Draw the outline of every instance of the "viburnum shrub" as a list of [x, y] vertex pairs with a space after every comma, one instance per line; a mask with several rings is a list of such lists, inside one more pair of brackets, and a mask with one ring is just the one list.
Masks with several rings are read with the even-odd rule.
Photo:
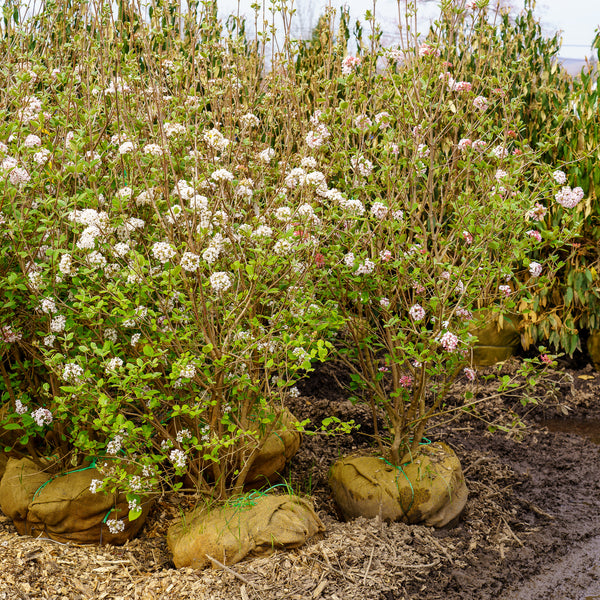
[[[195, 48], [199, 55], [193, 60], [178, 50], [164, 56], [141, 50], [138, 56], [104, 31], [94, 36], [81, 31], [69, 49], [81, 60], [74, 66], [60, 54], [25, 55], [3, 67], [0, 103], [0, 207], [2, 218], [3, 298], [19, 296], [20, 310], [28, 312], [34, 331], [25, 337], [25, 318], [19, 323], [12, 306], [1, 313], [6, 343], [26, 344], [53, 374], [26, 400], [14, 389], [6, 426], [19, 432], [22, 442], [37, 434], [39, 453], [58, 454], [65, 465], [77, 466], [94, 458], [104, 477], [93, 484], [93, 492], [118, 486], [129, 494], [132, 519], [140, 514], [142, 496], [182, 485], [182, 477], [198, 493], [220, 500], [243, 489], [247, 473], [270, 433], [293, 425], [282, 419], [284, 400], [299, 393], [294, 383], [327, 355], [327, 330], [337, 324], [333, 302], [315, 297], [316, 273], [320, 272], [320, 248], [329, 242], [312, 205], [323, 190], [321, 178], [299, 180], [288, 168], [293, 149], [289, 123], [272, 121], [273, 115], [285, 117], [285, 103], [275, 96], [277, 79], [266, 80], [271, 100], [257, 99], [263, 77], [260, 53], [240, 53], [235, 38], [207, 39]], [[184, 43], [173, 34], [171, 40], [185, 49]]]
[[[328, 273], [322, 293], [337, 301], [347, 327], [336, 343], [337, 356], [350, 370], [358, 399], [370, 404], [378, 448], [398, 465], [407, 452], [415, 453], [432, 417], [442, 414], [450, 387], [458, 377], [470, 383], [477, 376], [472, 360], [476, 329], [487, 315], [514, 312], [515, 303], [548, 283], [559, 264], [555, 254], [533, 259], [542, 239], [554, 250], [561, 246], [580, 216], [572, 211], [583, 195], [580, 189], [562, 188], [566, 175], [538, 162], [538, 153], [515, 133], [522, 97], [511, 88], [514, 72], [510, 66], [488, 78], [486, 63], [499, 48], [490, 47], [485, 55], [474, 54], [454, 64], [446, 59], [452, 48], [432, 45], [415, 37], [403, 48], [372, 51], [344, 58], [338, 76], [335, 102], [313, 116], [313, 129], [305, 137], [306, 151], [330, 165], [329, 179], [338, 189], [329, 193], [323, 225], [337, 232], [323, 254]], [[465, 28], [469, 10], [482, 10], [477, 2], [471, 9], [446, 7], [436, 27]], [[469, 20], [471, 30], [466, 42], [477, 39], [493, 27], [483, 18]], [[561, 220], [549, 223], [543, 218], [552, 203], [561, 204]], [[381, 431], [377, 420], [384, 415], [386, 428]], [[533, 376], [532, 365], [527, 363], [526, 373]]]
[[[568, 243], [560, 251], [563, 266], [548, 285], [539, 287], [538, 291], [520, 302], [522, 342], [525, 349], [539, 341], [571, 355], [581, 349], [582, 332], [600, 328], [600, 289], [597, 284], [600, 256], [598, 249], [599, 230], [598, 226], [600, 178], [600, 165], [597, 154], [600, 117], [597, 107], [600, 96], [597, 71], [587, 64], [574, 76], [569, 74], [559, 60], [561, 33], [546, 36], [534, 13], [535, 1], [525, 0], [523, 12], [515, 16], [506, 11], [495, 13], [495, 28], [480, 31], [475, 39], [470, 34], [470, 21], [489, 17], [484, 10], [472, 10], [463, 28], [443, 26], [433, 32], [431, 37], [441, 44], [451, 42], [453, 55], [448, 60], [466, 62], [465, 80], [482, 68], [476, 56], [486, 55], [486, 70], [489, 77], [506, 69], [506, 65], [514, 65], [510, 94], [518, 93], [523, 99], [512, 128], [540, 152], [540, 162], [565, 171], [564, 186], [581, 190], [584, 196], [577, 206], [569, 209], [580, 213], [579, 224]], [[551, 224], [561, 223], [564, 209], [558, 201], [549, 205], [544, 220]], [[545, 242], [538, 246], [538, 260], [547, 254], [548, 248]], [[600, 35], [593, 43], [597, 53], [600, 48]]]
[[[568, 233], [568, 211], [562, 224], [543, 225], [541, 218], [558, 187], [549, 172], [534, 181], [529, 176], [538, 155], [515, 135], [512, 120], [521, 100], [510, 91], [511, 70], [488, 79], [483, 57], [477, 77], [465, 78], [463, 64], [448, 64], [443, 46], [412, 43], [401, 49], [382, 50], [373, 20], [370, 48], [346, 56], [347, 29], [335, 43], [331, 10], [319, 27], [330, 26], [319, 60], [300, 61], [286, 21], [283, 52], [265, 59], [268, 32], [249, 42], [242, 23], [233, 18], [224, 32], [212, 2], [192, 3], [184, 16], [175, 2], [159, 2], [146, 18], [124, 3], [114, 23], [109, 3], [95, 7], [94, 19], [79, 10], [63, 29], [53, 25], [69, 0], [45, 8], [28, 26], [5, 28], [2, 44], [7, 58], [0, 72], [0, 178], [2, 310], [0, 323], [6, 348], [29, 356], [27, 366], [9, 358], [3, 400], [10, 403], [5, 422], [35, 454], [57, 455], [64, 468], [95, 460], [103, 475], [92, 488], [121, 488], [130, 494], [131, 518], [139, 515], [142, 496], [184, 484], [218, 500], [242, 489], [249, 469], [268, 435], [282, 426], [284, 401], [297, 393], [295, 383], [335, 344], [339, 356], [352, 370], [361, 398], [372, 406], [375, 426], [381, 410], [387, 416], [386, 431], [375, 433], [383, 452], [388, 444], [393, 462], [419, 443], [429, 419], [441, 410], [449, 387], [458, 375], [476, 376], [469, 360], [477, 309], [508, 310], [539, 281], [551, 277], [557, 263], [550, 254], [543, 263], [528, 258], [541, 238], [558, 247]], [[36, 363], [44, 385], [34, 383], [26, 396], [12, 381]], [[466, 12], [447, 6], [443, 18], [460, 22]], [[474, 26], [473, 35], [489, 25], [482, 19]]]

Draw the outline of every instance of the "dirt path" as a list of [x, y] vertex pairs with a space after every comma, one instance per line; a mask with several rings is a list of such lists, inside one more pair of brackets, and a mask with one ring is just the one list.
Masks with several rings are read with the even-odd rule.
[[[487, 432], [481, 421], [466, 417], [453, 424], [453, 430], [439, 433], [461, 457], [471, 495], [459, 525], [449, 530], [358, 520], [345, 524], [337, 518], [327, 485], [327, 468], [339, 456], [369, 443], [363, 433], [328, 439], [308, 437], [288, 470], [289, 479], [298, 493], [310, 493], [328, 532], [296, 551], [243, 561], [227, 571], [174, 570], [163, 538], [170, 521], [181, 507], [179, 498], [163, 498], [156, 506], [140, 538], [121, 548], [90, 548], [16, 536], [10, 520], [0, 517], [0, 600], [120, 600], [247, 600], [526, 600], [599, 600], [600, 586], [600, 448], [583, 435], [549, 430], [539, 422], [565, 413], [588, 423], [600, 416], [600, 376], [588, 370], [569, 372], [571, 383], [560, 387], [561, 394], [525, 417], [530, 429], [522, 442]], [[306, 384], [294, 410], [299, 418], [311, 417], [317, 421], [331, 413], [361, 422], [368, 434], [369, 420], [360, 407], [350, 405], [330, 374], [324, 371]], [[504, 410], [514, 399], [504, 398], [485, 408], [491, 413]]]

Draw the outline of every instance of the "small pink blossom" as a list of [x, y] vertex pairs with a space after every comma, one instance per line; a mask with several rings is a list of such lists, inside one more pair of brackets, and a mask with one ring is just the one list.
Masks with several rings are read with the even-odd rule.
[[498, 289], [499, 289], [499, 291], [503, 293], [505, 297], [509, 297], [511, 295], [512, 291], [509, 285], [500, 285]]
[[410, 389], [412, 387], [413, 383], [413, 377], [409, 375], [405, 375], [399, 378], [399, 385], [404, 388], [406, 389]]
[[583, 189], [579, 187], [572, 189], [568, 186], [564, 186], [555, 196], [556, 201], [561, 205], [566, 208], [573, 208], [583, 199], [584, 195]]
[[452, 84], [452, 89], [455, 91], [462, 92], [466, 92], [471, 91], [473, 85], [469, 82], [464, 81], [460, 81], [458, 82], [454, 82], [453, 86]]
[[348, 56], [343, 59], [342, 64], [342, 75], [349, 75], [359, 67], [361, 63], [361, 58], [359, 57]]
[[476, 372], [473, 368], [469, 367], [464, 367], [463, 372], [468, 381], [474, 381], [476, 377]]
[[457, 146], [459, 150], [464, 150], [471, 147], [473, 143], [471, 139], [467, 138], [463, 138], [458, 142]]
[[534, 239], [538, 242], [542, 242], [542, 237], [540, 232], [536, 230], [528, 230], [525, 234]]
[[440, 344], [446, 351], [450, 352], [454, 352], [458, 345], [459, 340], [457, 336], [450, 332], [446, 331], [440, 338]]
[[422, 306], [418, 304], [415, 304], [410, 308], [409, 313], [410, 317], [416, 322], [420, 321], [425, 317], [426, 313]]
[[392, 254], [390, 250], [385, 250], [381, 252], [380, 253], [380, 258], [382, 261], [383, 262], [388, 262], [391, 260], [392, 256]]
[[551, 364], [552, 362], [552, 357], [546, 354], [542, 354], [541, 356], [540, 354], [540, 360], [545, 364]]
[[471, 233], [465, 230], [465, 231], [462, 232], [462, 236], [465, 243], [469, 245], [472, 244], [473, 240], [473, 237]]
[[554, 180], [561, 185], [565, 184], [567, 180], [566, 174], [562, 171], [560, 170], [556, 170], [557, 171], [554, 171], [552, 177], [553, 175]]
[[441, 52], [437, 49], [432, 47], [425, 43], [420, 45], [419, 50], [419, 56], [423, 57], [426, 56], [434, 56], [439, 57]]
[[532, 277], [538, 277], [541, 275], [543, 268], [541, 264], [537, 262], [534, 261], [530, 263], [529, 267], [529, 271]]
[[540, 203], [536, 202], [534, 208], [527, 212], [526, 215], [528, 219], [536, 221], [542, 221], [545, 217], [547, 212], [547, 208]]
[[482, 112], [486, 111], [489, 106], [489, 102], [487, 98], [484, 96], [478, 96], [473, 100], [473, 104], [476, 109]]

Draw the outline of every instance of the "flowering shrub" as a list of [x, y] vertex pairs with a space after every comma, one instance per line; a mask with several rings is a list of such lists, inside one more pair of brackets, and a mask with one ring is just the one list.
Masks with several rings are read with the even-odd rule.
[[[75, 465], [95, 456], [105, 478], [93, 491], [118, 485], [129, 493], [133, 518], [140, 513], [141, 496], [186, 482], [198, 492], [222, 499], [242, 489], [247, 473], [269, 434], [279, 428], [285, 398], [297, 395], [296, 381], [312, 369], [312, 359], [324, 360], [328, 346], [323, 331], [336, 324], [335, 310], [314, 296], [315, 278], [324, 232], [310, 204], [323, 182], [315, 175], [299, 189], [285, 167], [290, 158], [276, 125], [269, 122], [269, 113], [245, 93], [246, 86], [256, 86], [263, 76], [254, 69], [234, 74], [238, 57], [233, 43], [226, 57], [220, 44], [206, 43], [194, 65], [174, 52], [169, 63], [143, 52], [140, 56], [152, 66], [148, 72], [128, 56], [117, 77], [100, 57], [73, 66], [60, 55], [32, 56], [25, 65], [13, 64], [1, 75], [10, 94], [2, 96], [0, 110], [14, 110], [14, 119], [0, 123], [2, 145], [1, 186], [3, 298], [16, 298], [1, 314], [5, 345], [18, 343], [24, 323], [15, 319], [14, 303], [29, 313], [30, 331], [23, 342], [51, 373], [28, 402], [6, 381], [11, 401], [7, 427], [42, 438], [34, 454], [59, 451], [63, 462]], [[124, 39], [112, 49], [108, 38], [90, 39], [84, 35], [80, 41], [93, 44], [121, 60]], [[208, 78], [213, 58], [232, 71], [230, 78]], [[206, 75], [201, 96], [189, 75], [193, 69]], [[224, 98], [234, 106], [217, 108]]]
[[[598, 73], [587, 66], [576, 76], [569, 75], [558, 59], [561, 41], [559, 32], [547, 39], [534, 14], [535, 3], [527, 0], [521, 13], [513, 17], [508, 11], [497, 11], [493, 16], [496, 27], [481, 33], [475, 43], [470, 43], [470, 23], [491, 16], [484, 3], [470, 12], [465, 27], [444, 26], [436, 31], [436, 42], [443, 45], [452, 40], [453, 53], [447, 60], [465, 63], [467, 78], [478, 72], [481, 57], [485, 56], [489, 78], [497, 77], [510, 63], [520, 65], [512, 74], [512, 90], [516, 90], [524, 97], [509, 135], [525, 139], [540, 152], [540, 162], [553, 167], [564, 165], [564, 171], [559, 169], [557, 182], [566, 188], [556, 198], [556, 202], [548, 203], [540, 226], [552, 228], [561, 222], [565, 208], [578, 215], [578, 225], [573, 228], [569, 242], [560, 249], [562, 266], [551, 281], [540, 281], [536, 292], [521, 300], [518, 307], [522, 317], [522, 343], [526, 348], [539, 341], [571, 355], [581, 347], [582, 330], [600, 328], [600, 289], [597, 284], [600, 265], [598, 216], [599, 212], [600, 166], [596, 152], [600, 127]], [[546, 239], [538, 248], [537, 261], [553, 251], [552, 240]], [[600, 48], [600, 35], [593, 41], [597, 53]], [[533, 179], [545, 176], [534, 171]]]
[[[541, 239], [558, 246], [569, 233], [569, 211], [581, 194], [540, 166], [543, 177], [530, 176], [538, 154], [510, 132], [520, 103], [509, 69], [488, 79], [485, 65], [471, 78], [465, 62], [449, 63], [450, 48], [434, 41], [383, 51], [373, 35], [371, 52], [346, 53], [347, 29], [336, 43], [332, 30], [323, 36], [322, 56], [296, 55], [293, 44], [265, 72], [261, 44], [246, 41], [242, 24], [234, 20], [225, 34], [215, 16], [215, 4], [193, 5], [181, 22], [172, 3], [164, 2], [145, 21], [124, 4], [115, 29], [106, 6], [91, 29], [79, 13], [69, 31], [53, 29], [44, 11], [32, 21], [33, 30], [4, 31], [17, 59], [1, 71], [0, 119], [0, 204], [3, 349], [12, 357], [2, 375], [10, 407], [6, 421], [32, 453], [57, 453], [64, 463], [77, 465], [95, 456], [105, 478], [94, 482], [94, 491], [119, 486], [129, 493], [132, 519], [140, 513], [141, 496], [187, 482], [198, 492], [222, 499], [242, 488], [249, 469], [269, 433], [278, 429], [284, 401], [298, 394], [295, 384], [334, 343], [341, 359], [355, 372], [354, 383], [372, 408], [379, 444], [389, 444], [393, 462], [419, 443], [430, 418], [440, 410], [450, 385], [461, 372], [469, 382], [477, 376], [469, 360], [477, 308], [510, 309], [557, 268], [553, 256], [531, 256]], [[12, 360], [20, 351], [43, 369], [26, 396], [12, 384], [13, 373], [30, 369]], [[555, 193], [566, 220], [550, 225], [542, 221]], [[387, 433], [377, 431], [379, 410], [387, 416]], [[446, 20], [464, 19], [460, 10], [443, 15]], [[489, 26], [481, 19], [472, 34], [477, 36]], [[48, 46], [30, 47], [27, 40], [46, 40]]]
[[[347, 328], [336, 343], [337, 355], [352, 372], [358, 398], [371, 405], [376, 440], [381, 452], [400, 465], [406, 452], [415, 452], [432, 417], [442, 412], [450, 386], [460, 376], [471, 382], [476, 376], [470, 354], [478, 339], [472, 333], [480, 323], [480, 307], [501, 312], [515, 311], [516, 301], [526, 300], [549, 281], [560, 264], [555, 254], [547, 252], [542, 263], [537, 251], [542, 239], [555, 249], [560, 248], [580, 219], [569, 211], [581, 201], [582, 191], [559, 187], [565, 179], [550, 167], [539, 164], [539, 154], [514, 135], [523, 97], [512, 86], [514, 74], [507, 68], [488, 77], [485, 64], [494, 47], [477, 64], [477, 76], [467, 79], [472, 67], [466, 59], [451, 63], [452, 48], [415, 41], [396, 52], [385, 51], [342, 63], [340, 101], [327, 112], [313, 116], [329, 134], [327, 143], [317, 148], [307, 142], [306, 152], [331, 165], [330, 182], [337, 187], [326, 194], [323, 225], [338, 231], [322, 254], [329, 271], [324, 293], [338, 302]], [[440, 28], [473, 28], [466, 39], [480, 39], [494, 29], [484, 19], [467, 21], [468, 11], [443, 12]], [[563, 206], [562, 220], [549, 227], [542, 219], [553, 202]], [[379, 59], [388, 59], [383, 72], [374, 67]], [[378, 418], [384, 412], [386, 428], [380, 432]]]

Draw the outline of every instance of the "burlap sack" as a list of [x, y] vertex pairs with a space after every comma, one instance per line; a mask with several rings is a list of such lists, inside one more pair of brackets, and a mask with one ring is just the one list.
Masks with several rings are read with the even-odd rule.
[[587, 347], [588, 353], [593, 364], [596, 370], [600, 370], [600, 330], [594, 330], [590, 332], [587, 342]]
[[252, 465], [247, 475], [245, 485], [247, 489], [276, 481], [281, 475], [286, 463], [295, 455], [300, 446], [302, 437], [293, 425], [298, 420], [285, 408], [275, 431], [268, 436], [263, 446], [257, 455], [252, 461]]
[[174, 564], [179, 568], [188, 567], [202, 569], [214, 564], [209, 560], [208, 555], [226, 565], [235, 564], [248, 555], [267, 555], [277, 548], [293, 548], [301, 546], [305, 541], [318, 532], [324, 531], [324, 527], [309, 501], [292, 495], [264, 495], [248, 499], [252, 502], [242, 499], [235, 505], [226, 505], [215, 510], [198, 509], [189, 513], [169, 528], [167, 538], [169, 548], [173, 555]]
[[443, 527], [457, 518], [465, 506], [468, 493], [458, 458], [446, 444], [439, 442], [423, 446], [412, 462], [396, 467], [375, 456], [347, 457], [336, 462], [331, 471], [329, 481], [335, 501], [345, 519], [360, 517], [372, 518], [379, 516], [384, 520], [401, 521], [408, 523], [423, 523], [430, 526]]
[[[136, 535], [144, 523], [149, 509], [149, 503], [144, 503], [142, 515], [131, 523], [127, 517], [129, 510], [127, 499], [123, 494], [99, 492], [94, 494], [89, 489], [93, 479], [102, 480], [102, 476], [95, 467], [53, 476], [42, 472], [29, 458], [19, 459], [9, 459], [5, 475], [0, 483], [0, 506], [3, 512], [12, 519], [19, 533], [35, 536], [42, 536], [63, 542], [71, 541], [84, 544], [106, 544], [121, 545]], [[123, 532], [111, 533], [106, 523], [110, 518], [124, 522]]]
[[473, 330], [471, 333], [477, 337], [478, 341], [473, 350], [473, 363], [478, 366], [490, 366], [506, 360], [515, 354], [520, 347], [519, 318], [516, 316], [500, 315], [490, 316], [489, 320], [482, 326]]

